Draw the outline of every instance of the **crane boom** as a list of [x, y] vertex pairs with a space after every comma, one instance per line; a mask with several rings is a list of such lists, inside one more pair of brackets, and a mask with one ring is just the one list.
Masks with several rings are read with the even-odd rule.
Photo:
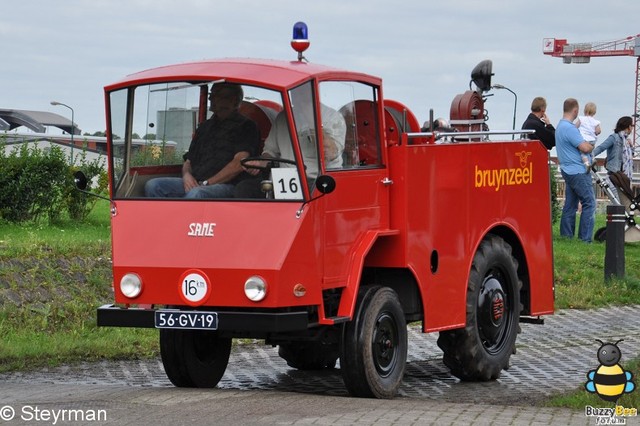
[[625, 56], [633, 56], [640, 57], [640, 34], [620, 39], [611, 41], [587, 43], [568, 43], [566, 39], [545, 38], [543, 41], [543, 53], [555, 57], [562, 57], [565, 63], [588, 63], [590, 57]]

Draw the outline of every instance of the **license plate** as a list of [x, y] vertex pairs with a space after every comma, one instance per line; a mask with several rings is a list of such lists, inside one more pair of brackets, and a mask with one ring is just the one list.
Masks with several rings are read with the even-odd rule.
[[217, 313], [213, 312], [208, 312], [192, 311], [188, 312], [182, 311], [176, 311], [160, 310], [155, 312], [155, 328], [176, 329], [187, 329], [210, 330], [216, 330], [218, 327], [218, 320]]

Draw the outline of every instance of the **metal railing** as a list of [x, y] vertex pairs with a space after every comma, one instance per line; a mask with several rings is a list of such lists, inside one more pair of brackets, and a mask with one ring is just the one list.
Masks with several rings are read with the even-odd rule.
[[[427, 143], [432, 144], [443, 139], [448, 143], [461, 143], [476, 142], [491, 141], [490, 136], [501, 135], [526, 135], [534, 133], [534, 130], [522, 129], [520, 130], [500, 130], [478, 131], [453, 132], [449, 131], [441, 132], [436, 131], [422, 132], [412, 132], [403, 134], [402, 140], [409, 144], [411, 139], [424, 138], [430, 139]], [[506, 140], [500, 140], [500, 142], [506, 142]]]

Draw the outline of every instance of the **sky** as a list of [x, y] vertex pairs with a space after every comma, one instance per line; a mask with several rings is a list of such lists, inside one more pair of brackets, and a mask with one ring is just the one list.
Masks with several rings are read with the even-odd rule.
[[632, 57], [593, 58], [589, 64], [563, 64], [562, 60], [542, 54], [543, 38], [567, 39], [570, 43], [609, 41], [639, 34], [640, 1], [584, 1], [457, 0], [441, 1], [325, 0], [319, 1], [263, 0], [123, 0], [4, 0], [0, 20], [0, 108], [49, 111], [71, 118], [68, 108], [49, 105], [53, 100], [70, 105], [82, 133], [106, 130], [103, 87], [139, 70], [200, 59], [231, 57], [295, 60], [296, 54], [290, 47], [293, 24], [299, 20], [308, 23], [311, 46], [304, 56], [311, 62], [381, 76], [385, 97], [405, 104], [421, 122], [426, 121], [432, 108], [436, 117], [448, 117], [452, 99], [469, 88], [470, 72], [479, 61], [490, 59], [493, 63], [492, 83], [509, 87], [516, 96], [505, 90], [490, 90], [486, 105], [491, 130], [511, 129], [516, 106], [516, 129], [526, 120], [533, 97], [542, 96], [548, 100], [547, 114], [555, 125], [562, 116], [562, 102], [570, 96], [579, 100], [581, 109], [588, 100], [596, 103], [604, 137], [611, 132], [619, 116], [634, 114], [636, 58]]

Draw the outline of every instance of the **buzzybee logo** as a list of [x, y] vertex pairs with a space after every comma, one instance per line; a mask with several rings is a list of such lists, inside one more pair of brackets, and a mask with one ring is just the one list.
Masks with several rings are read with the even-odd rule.
[[625, 371], [619, 364], [622, 356], [621, 352], [617, 344], [624, 340], [620, 340], [615, 343], [605, 343], [599, 340], [595, 340], [601, 344], [597, 354], [598, 360], [601, 364], [598, 368], [587, 373], [588, 380], [584, 388], [591, 393], [595, 393], [602, 399], [606, 401], [616, 402], [623, 393], [629, 393], [635, 390], [635, 385], [632, 380], [633, 376], [631, 372]]
[[622, 425], [626, 424], [626, 417], [637, 416], [638, 408], [628, 408], [617, 404], [618, 399], [624, 394], [633, 392], [636, 386], [633, 380], [633, 374], [626, 370], [619, 364], [623, 355], [618, 345], [622, 340], [612, 343], [605, 343], [600, 340], [596, 340], [601, 345], [597, 352], [597, 357], [600, 364], [596, 369], [590, 370], [587, 374], [588, 381], [584, 384], [588, 393], [594, 393], [604, 401], [615, 403], [615, 408], [607, 407], [593, 407], [589, 405], [585, 407], [585, 416], [590, 417], [596, 417], [596, 424], [615, 424]]

